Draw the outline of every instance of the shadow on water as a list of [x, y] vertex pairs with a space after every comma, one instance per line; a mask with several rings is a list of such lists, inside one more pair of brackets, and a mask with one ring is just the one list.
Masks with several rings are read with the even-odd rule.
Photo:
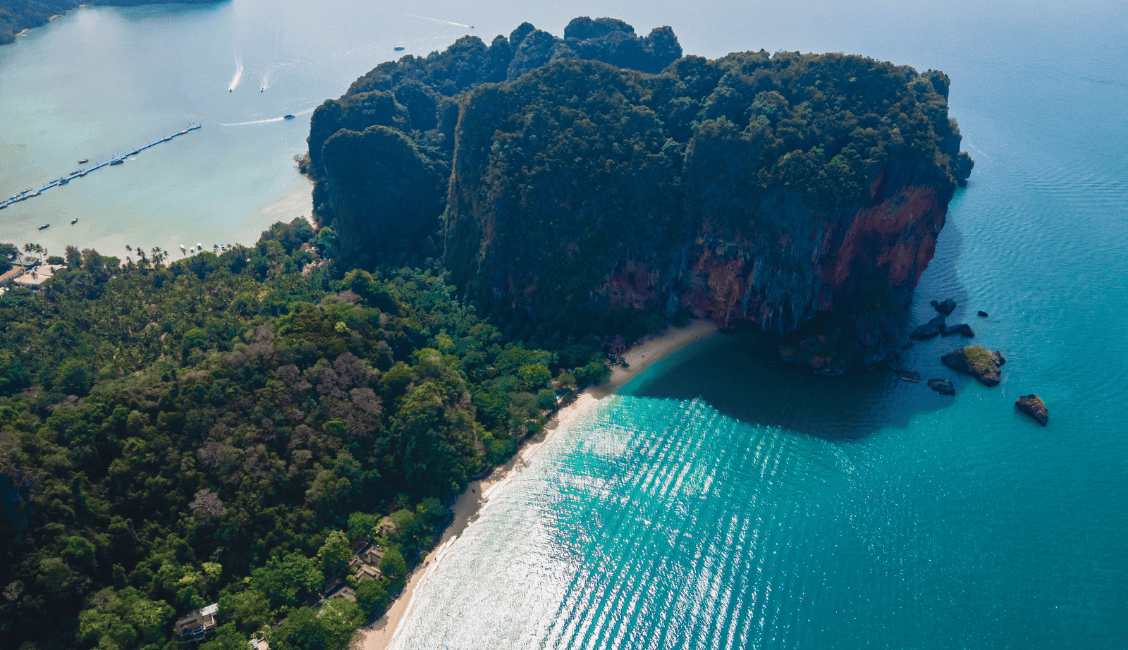
[[[632, 396], [684, 400], [701, 399], [722, 414], [749, 423], [770, 426], [832, 440], [851, 440], [866, 437], [884, 428], [906, 426], [913, 415], [950, 406], [969, 379], [943, 366], [939, 356], [968, 343], [962, 336], [942, 337], [918, 343], [905, 353], [904, 366], [915, 366], [923, 377], [919, 384], [901, 380], [898, 375], [886, 369], [836, 376], [824, 376], [773, 362], [769, 336], [751, 328], [710, 338], [666, 362], [655, 376], [644, 376], [627, 390]], [[910, 312], [910, 328], [936, 315], [929, 301], [953, 298], [959, 303], [948, 323], [974, 322], [976, 310], [967, 305], [967, 292], [960, 285], [955, 271], [963, 236], [949, 219], [938, 241], [937, 253], [920, 281]], [[927, 387], [928, 378], [949, 378], [957, 388], [956, 397], [942, 396]]]

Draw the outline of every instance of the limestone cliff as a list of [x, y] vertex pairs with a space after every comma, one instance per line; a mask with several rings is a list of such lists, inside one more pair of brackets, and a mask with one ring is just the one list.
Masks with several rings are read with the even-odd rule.
[[[684, 58], [661, 75], [647, 75], [593, 62], [557, 62], [533, 71], [511, 84], [480, 87], [465, 100], [458, 124], [446, 224], [446, 262], [458, 286], [492, 310], [523, 312], [535, 320], [573, 325], [619, 310], [673, 314], [683, 309], [729, 328], [748, 322], [781, 336], [783, 358], [828, 372], [884, 360], [901, 340], [904, 313], [918, 279], [932, 257], [954, 188], [970, 169], [970, 160], [958, 153], [959, 135], [946, 113], [947, 78], [852, 57], [796, 57], [788, 65], [759, 53], [712, 62]], [[855, 85], [863, 72], [871, 86], [855, 112], [832, 107], [828, 97], [851, 97], [833, 84]], [[757, 71], [782, 69], [785, 75], [757, 76]]]
[[340, 230], [342, 260], [364, 266], [440, 257], [460, 290], [499, 323], [570, 335], [635, 332], [680, 312], [709, 317], [725, 328], [751, 323], [779, 336], [782, 358], [827, 372], [875, 363], [900, 346], [907, 303], [931, 257], [955, 187], [967, 178], [973, 161], [959, 150], [959, 130], [947, 112], [948, 76], [857, 56], [746, 52], [711, 60], [682, 54], [672, 31], [662, 27], [641, 38], [622, 21], [574, 19], [562, 40], [526, 24], [489, 44], [465, 37], [444, 52], [382, 65], [357, 81], [343, 98], [326, 102], [312, 117], [309, 169], [315, 180], [316, 217]]

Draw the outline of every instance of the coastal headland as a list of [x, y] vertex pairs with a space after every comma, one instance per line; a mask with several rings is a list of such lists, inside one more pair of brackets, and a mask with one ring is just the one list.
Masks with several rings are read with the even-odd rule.
[[950, 81], [944, 73], [840, 54], [736, 52], [714, 60], [684, 54], [671, 28], [661, 27], [644, 36], [617, 19], [577, 17], [558, 38], [527, 23], [489, 43], [467, 35], [442, 52], [382, 64], [354, 82], [342, 98], [325, 102], [313, 112], [305, 170], [314, 180], [314, 218], [340, 235], [340, 259], [365, 268], [423, 258], [440, 259], [458, 290], [491, 319], [519, 328], [550, 328], [565, 335], [623, 335], [629, 341], [680, 313], [713, 320], [722, 329], [751, 324], [780, 337], [780, 360], [830, 374], [880, 364], [904, 347], [906, 307], [935, 249], [951, 197], [973, 168], [947, 104]]
[[354, 645], [364, 650], [383, 650], [391, 648], [404, 622], [411, 612], [416, 593], [425, 588], [428, 580], [436, 571], [440, 571], [443, 559], [495, 492], [525, 467], [533, 456], [560, 431], [598, 408], [603, 401], [613, 396], [625, 385], [655, 363], [662, 360], [696, 342], [716, 334], [720, 329], [709, 320], [696, 320], [683, 327], [673, 327], [639, 341], [621, 355], [628, 365], [615, 367], [608, 382], [582, 391], [553, 415], [543, 432], [528, 438], [508, 462], [494, 469], [485, 477], [471, 482], [451, 506], [452, 518], [436, 545], [409, 576], [405, 588], [392, 602], [385, 614], [373, 623], [360, 629]]

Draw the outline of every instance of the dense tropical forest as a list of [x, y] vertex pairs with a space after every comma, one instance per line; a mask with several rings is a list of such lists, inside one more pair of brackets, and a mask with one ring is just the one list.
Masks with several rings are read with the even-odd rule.
[[[300, 219], [267, 230], [256, 245], [169, 262], [166, 252], [134, 250], [128, 262], [69, 247], [63, 269], [37, 294], [17, 287], [0, 296], [0, 632], [4, 647], [45, 650], [70, 647], [115, 649], [181, 647], [171, 628], [178, 615], [218, 601], [224, 625], [204, 648], [246, 648], [247, 638], [267, 628], [271, 648], [341, 648], [362, 621], [381, 612], [446, 520], [443, 500], [461, 490], [472, 476], [510, 457], [520, 439], [542, 428], [559, 395], [610, 373], [595, 339], [546, 341], [546, 350], [511, 341], [455, 298], [441, 270], [348, 271], [321, 257], [336, 235]], [[380, 563], [381, 578], [357, 581], [349, 576], [350, 541], [372, 535], [386, 551]], [[333, 577], [351, 580], [357, 600], [331, 599], [318, 614], [321, 587]]]

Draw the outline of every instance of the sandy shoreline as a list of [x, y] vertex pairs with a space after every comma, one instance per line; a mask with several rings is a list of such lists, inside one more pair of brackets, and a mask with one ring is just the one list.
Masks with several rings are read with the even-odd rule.
[[660, 360], [696, 341], [706, 338], [718, 330], [711, 321], [697, 320], [684, 327], [674, 328], [642, 340], [623, 354], [629, 368], [614, 367], [610, 381], [603, 385], [585, 390], [570, 404], [560, 409], [548, 423], [544, 432], [528, 439], [509, 462], [496, 468], [485, 478], [472, 482], [452, 506], [453, 520], [443, 533], [436, 546], [410, 575], [406, 587], [383, 616], [372, 624], [361, 628], [351, 647], [363, 650], [384, 650], [391, 647], [414, 604], [414, 596], [427, 582], [449, 550], [473, 520], [494, 491], [514, 477], [558, 430], [569, 425], [598, 406], [602, 400], [614, 394], [625, 384], [655, 362]]

